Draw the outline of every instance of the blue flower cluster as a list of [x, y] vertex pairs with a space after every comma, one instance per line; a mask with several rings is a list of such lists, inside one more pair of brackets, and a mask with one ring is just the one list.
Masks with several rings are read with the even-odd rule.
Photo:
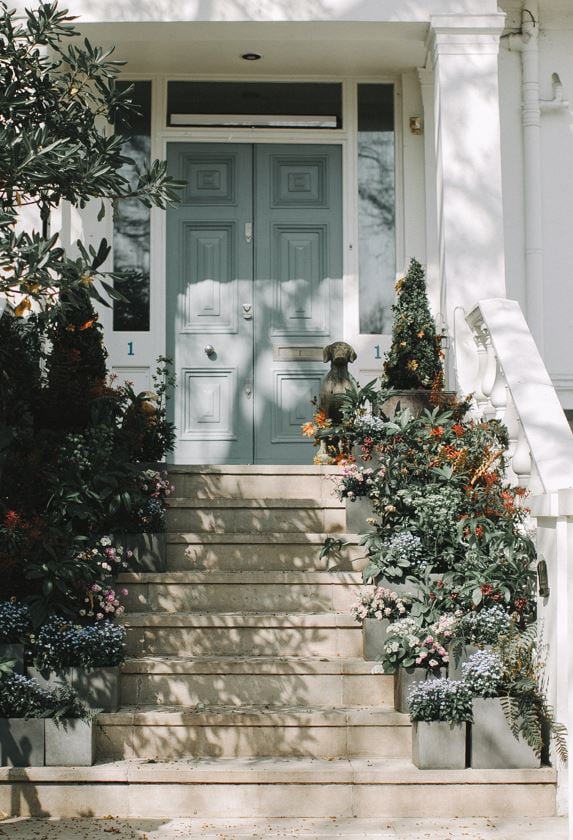
[[471, 693], [467, 685], [460, 681], [447, 679], [429, 679], [415, 684], [410, 691], [408, 696], [411, 720], [416, 721], [442, 721], [452, 723], [461, 723], [472, 720], [472, 710]]
[[457, 633], [469, 643], [479, 645], [493, 645], [497, 643], [499, 636], [508, 633], [510, 626], [510, 618], [503, 606], [499, 603], [476, 612], [471, 612], [462, 617], [458, 625]]
[[0, 718], [31, 718], [43, 717], [52, 705], [52, 693], [45, 690], [33, 679], [18, 674], [14, 674], [0, 679]]
[[30, 619], [28, 610], [26, 606], [15, 601], [0, 601], [0, 642], [7, 642], [16, 643], [21, 642], [30, 630]]
[[71, 623], [67, 619], [56, 616], [50, 619], [40, 630], [35, 640], [34, 649], [34, 660], [39, 669], [54, 670], [62, 667], [75, 666], [87, 669], [117, 665], [125, 660], [125, 628], [105, 620], [95, 625], [84, 626]]
[[488, 651], [476, 651], [462, 666], [462, 679], [474, 696], [486, 698], [499, 696], [500, 689], [503, 677], [503, 667], [502, 662], [498, 654]]
[[53, 718], [58, 719], [63, 717], [80, 718], [86, 720], [90, 718], [92, 714], [79, 699], [77, 694], [70, 686], [62, 686], [53, 691], [43, 689], [36, 680], [17, 674], [13, 674], [0, 679], [0, 718]]

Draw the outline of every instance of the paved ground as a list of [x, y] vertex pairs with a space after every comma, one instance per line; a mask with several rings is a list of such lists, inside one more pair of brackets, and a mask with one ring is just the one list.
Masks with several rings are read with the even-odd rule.
[[39, 819], [4, 820], [0, 824], [0, 840], [109, 840], [112, 836], [122, 840], [183, 840], [200, 836], [204, 840], [234, 840], [238, 838], [251, 838], [258, 840], [269, 838], [316, 838], [320, 840], [334, 840], [339, 837], [357, 840], [462, 840], [568, 840], [566, 818], [514, 819], [478, 819], [438, 820], [407, 819], [391, 820], [272, 820], [237, 821], [175, 820], [122, 820], [110, 818], [98, 819], [43, 820]]

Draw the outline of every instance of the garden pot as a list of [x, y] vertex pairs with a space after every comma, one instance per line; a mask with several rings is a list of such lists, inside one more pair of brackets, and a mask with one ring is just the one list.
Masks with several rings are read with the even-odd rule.
[[6, 642], [0, 644], [0, 660], [16, 661], [13, 669], [14, 673], [20, 674], [24, 674], [24, 659], [25, 647], [23, 644]]
[[62, 718], [57, 722], [52, 719], [45, 719], [45, 766], [92, 766], [95, 758], [95, 729], [93, 721], [87, 721], [71, 718]]
[[428, 722], [424, 721], [413, 722], [412, 737], [412, 760], [415, 766], [421, 769], [464, 769], [466, 765], [466, 731], [467, 727], [465, 723], [452, 724], [447, 722], [437, 721]]
[[117, 538], [125, 548], [133, 551], [133, 557], [128, 561], [129, 571], [144, 572], [164, 572], [166, 568], [166, 557], [167, 537], [166, 532], [155, 532], [153, 533], [138, 533], [117, 535]]
[[472, 701], [473, 709], [473, 724], [471, 728], [471, 767], [478, 769], [508, 769], [539, 768], [541, 761], [521, 736], [517, 740], [514, 736], [504, 713], [499, 698], [476, 698]]
[[45, 719], [36, 719], [12, 718], [8, 719], [0, 719], [0, 766], [25, 767], [32, 766], [37, 767], [44, 766], [45, 754]]
[[372, 618], [367, 618], [363, 620], [362, 630], [363, 646], [363, 658], [367, 661], [377, 661], [382, 657], [383, 653], [384, 644], [387, 640], [386, 631], [390, 623], [390, 619], [384, 619], [380, 620]]
[[363, 534], [373, 530], [373, 527], [366, 520], [374, 515], [371, 499], [365, 496], [361, 496], [352, 501], [346, 498], [346, 532], [350, 534]]
[[420, 667], [404, 668], [400, 667], [395, 673], [394, 684], [394, 705], [397, 712], [408, 713], [409, 709], [408, 695], [410, 690], [416, 683], [429, 679], [435, 679], [444, 678], [446, 674], [446, 668], [441, 668], [438, 675]]
[[456, 401], [458, 394], [454, 391], [443, 391], [433, 392], [421, 389], [407, 389], [409, 390], [396, 391], [383, 402], [380, 407], [380, 413], [385, 414], [388, 418], [393, 418], [399, 406], [401, 410], [409, 409], [411, 413], [414, 417], [418, 417], [426, 410], [432, 410], [438, 405], [445, 409]]
[[53, 690], [63, 685], [69, 685], [76, 691], [80, 699], [88, 708], [101, 710], [107, 712], [115, 712], [119, 707], [119, 665], [86, 670], [81, 668], [68, 667], [47, 673], [35, 668], [28, 668], [28, 675], [37, 680], [42, 687]]
[[410, 580], [403, 582], [395, 582], [383, 576], [379, 576], [375, 578], [374, 583], [377, 587], [382, 587], [390, 590], [400, 595], [409, 595], [414, 596], [418, 594], [419, 590], [419, 585], [416, 581]]

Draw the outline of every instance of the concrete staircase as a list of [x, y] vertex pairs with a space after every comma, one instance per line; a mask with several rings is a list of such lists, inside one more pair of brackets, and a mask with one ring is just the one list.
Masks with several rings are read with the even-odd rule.
[[[126, 621], [129, 656], [122, 674], [122, 706], [118, 713], [98, 716], [98, 764], [92, 768], [4, 770], [0, 778], [0, 808], [11, 813], [46, 813], [62, 817], [86, 814], [150, 817], [352, 817], [553, 815], [555, 804], [554, 771], [418, 771], [410, 762], [411, 730], [408, 717], [393, 711], [391, 677], [371, 673], [371, 665], [361, 659], [361, 628], [350, 618], [349, 607], [361, 585], [359, 548], [355, 537], [345, 535], [346, 510], [331, 494], [331, 467], [176, 467], [171, 472], [177, 490], [168, 512], [168, 567], [165, 573], [123, 575], [131, 598]], [[335, 558], [320, 558], [320, 548], [327, 534], [350, 542]], [[7, 807], [6, 781], [13, 782]]]

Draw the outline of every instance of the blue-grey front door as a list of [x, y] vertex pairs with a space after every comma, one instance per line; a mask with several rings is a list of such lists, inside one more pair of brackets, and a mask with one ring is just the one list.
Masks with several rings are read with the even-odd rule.
[[313, 448], [300, 436], [300, 426], [313, 415], [312, 397], [317, 395], [326, 368], [322, 362], [322, 347], [342, 336], [341, 147], [326, 145], [222, 144], [173, 143], [168, 146], [169, 173], [186, 183], [181, 204], [167, 212], [167, 351], [174, 359], [178, 381], [174, 416], [178, 434], [175, 461], [179, 463], [311, 463]]

